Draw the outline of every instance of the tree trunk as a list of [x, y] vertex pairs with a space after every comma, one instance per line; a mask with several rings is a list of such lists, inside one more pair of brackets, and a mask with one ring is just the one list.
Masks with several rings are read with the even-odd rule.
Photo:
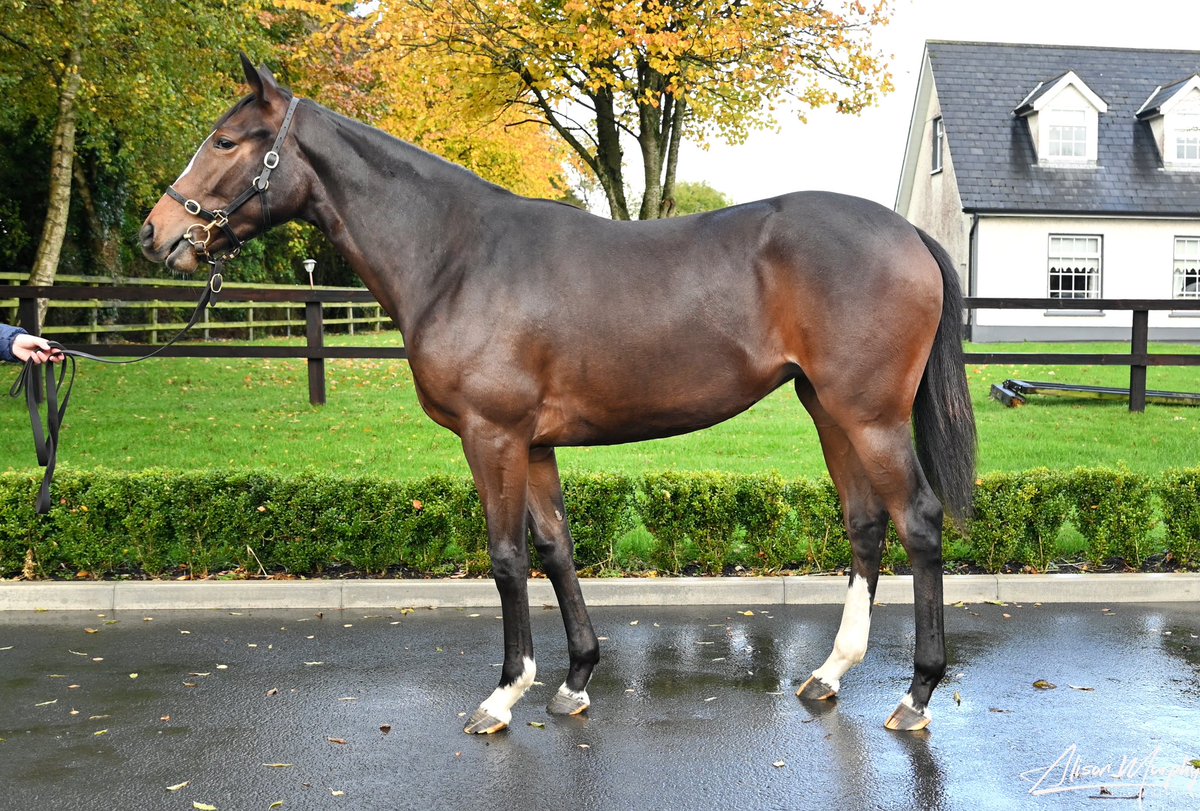
[[642, 151], [644, 191], [638, 219], [645, 220], [659, 218], [662, 198], [662, 152], [660, 142], [661, 113], [658, 109], [643, 101], [639, 105], [639, 127], [638, 140]]
[[[82, 50], [76, 45], [72, 44], [60, 92], [58, 117], [55, 127], [52, 144], [48, 208], [29, 283], [36, 286], [49, 286], [53, 284], [68, 223], [76, 136], [76, 102], [81, 84]], [[39, 327], [45, 316], [46, 300], [39, 300], [38, 315]]]
[[108, 275], [115, 279], [122, 275], [121, 255], [119, 239], [114, 237], [114, 229], [107, 224], [101, 216], [91, 191], [91, 184], [81, 161], [77, 160], [74, 164], [73, 175], [77, 192], [84, 211], [89, 237], [89, 247], [92, 272], [98, 275]]
[[626, 220], [630, 218], [624, 190], [623, 169], [623, 154], [611, 90], [604, 89], [591, 96], [596, 114], [597, 140], [596, 173], [610, 205], [610, 215], [613, 219]]
[[686, 101], [678, 100], [671, 111], [669, 136], [667, 140], [666, 163], [659, 217], [668, 217], [673, 215], [675, 209], [674, 190], [679, 156], [679, 152], [687, 106]]

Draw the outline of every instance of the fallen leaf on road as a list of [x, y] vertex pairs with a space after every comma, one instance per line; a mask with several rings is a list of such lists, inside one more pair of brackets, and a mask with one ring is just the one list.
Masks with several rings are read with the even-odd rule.
[[186, 781], [170, 786], [166, 787], [166, 790], [170, 792], [176, 792], [184, 788], [188, 785], [190, 781]]
[[280, 808], [284, 806], [284, 801], [275, 801], [269, 806], [269, 810], [272, 809]]
[[39, 707], [51, 705], [57, 703], [57, 699], [53, 699], [55, 700], [51, 700], [35, 704], [34, 707]]
[[330, 737], [327, 740], [327, 741], [334, 744], [342, 745], [346, 745], [347, 743], [346, 739]]
[[961, 706], [962, 700], [959, 691], [954, 691], [953, 697], [957, 705]]
[[290, 763], [262, 763], [264, 767], [276, 769], [289, 768], [294, 765]]
[[528, 722], [529, 726], [539, 729], [545, 729], [545, 723], [541, 722], [533, 721]]
[[1095, 690], [1095, 688], [1091, 687], [1071, 685], [1068, 685], [1069, 688], [1074, 690], [1081, 691], [1090, 692]]
[[93, 733], [94, 736], [102, 736], [108, 734], [109, 730], [107, 729], [103, 729]]
[[1035, 681], [1032, 686], [1037, 689], [1044, 690], [1056, 689], [1056, 685], [1040, 678], [1039, 680]]
[[345, 796], [345, 792], [341, 790], [331, 790], [331, 795], [335, 797], [340, 797]]
[[772, 763], [773, 767], [778, 768], [782, 768], [786, 765], [784, 760], [777, 760]]
[[272, 688], [267, 690], [265, 694], [266, 696], [270, 697], [274, 696], [278, 694], [278, 688]]
[[392, 728], [391, 724], [382, 724], [379, 728], [384, 735], [389, 734]]
[[218, 811], [217, 807], [213, 805], [194, 801], [192, 806], [195, 811]]

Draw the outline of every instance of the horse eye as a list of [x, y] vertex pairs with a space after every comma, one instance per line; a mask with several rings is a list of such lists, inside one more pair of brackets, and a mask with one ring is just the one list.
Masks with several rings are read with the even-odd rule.
[[228, 150], [233, 149], [236, 145], [234, 142], [226, 138], [218, 138], [214, 143], [214, 147], [219, 150]]

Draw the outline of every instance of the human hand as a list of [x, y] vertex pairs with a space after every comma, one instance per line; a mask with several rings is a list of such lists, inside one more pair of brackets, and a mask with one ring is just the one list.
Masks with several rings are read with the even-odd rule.
[[61, 351], [50, 347], [49, 342], [40, 337], [24, 333], [14, 337], [12, 348], [12, 354], [21, 362], [31, 360], [37, 365], [48, 361], [55, 363], [62, 362], [64, 356]]

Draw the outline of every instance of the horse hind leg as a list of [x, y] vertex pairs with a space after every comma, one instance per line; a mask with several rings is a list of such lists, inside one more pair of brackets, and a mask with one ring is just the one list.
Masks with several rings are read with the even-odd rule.
[[575, 570], [573, 555], [573, 541], [570, 535], [559, 474], [553, 449], [545, 448], [531, 451], [528, 502], [529, 515], [534, 544], [540, 555], [545, 571], [553, 586], [560, 607], [567, 636], [570, 662], [567, 676], [549, 703], [547, 711], [557, 715], [577, 715], [588, 709], [590, 701], [586, 688], [599, 658], [599, 645], [590, 620]]
[[831, 652], [825, 662], [813, 672], [795, 694], [802, 699], [821, 700], [834, 698], [840, 690], [842, 677], [865, 657], [868, 642], [871, 613], [880, 570], [880, 563], [887, 522], [887, 510], [874, 491], [858, 457], [846, 434], [824, 409], [807, 380], [799, 379], [796, 385], [799, 396], [816, 423], [827, 465], [842, 502], [844, 521], [852, 545], [853, 561], [842, 618]]
[[885, 724], [889, 729], [913, 731], [926, 727], [931, 719], [927, 703], [946, 669], [942, 571], [942, 507], [929, 486], [917, 459], [908, 421], [889, 427], [873, 423], [860, 425], [847, 431], [875, 490], [886, 506], [908, 555], [913, 572], [915, 627], [914, 676], [909, 690]]

